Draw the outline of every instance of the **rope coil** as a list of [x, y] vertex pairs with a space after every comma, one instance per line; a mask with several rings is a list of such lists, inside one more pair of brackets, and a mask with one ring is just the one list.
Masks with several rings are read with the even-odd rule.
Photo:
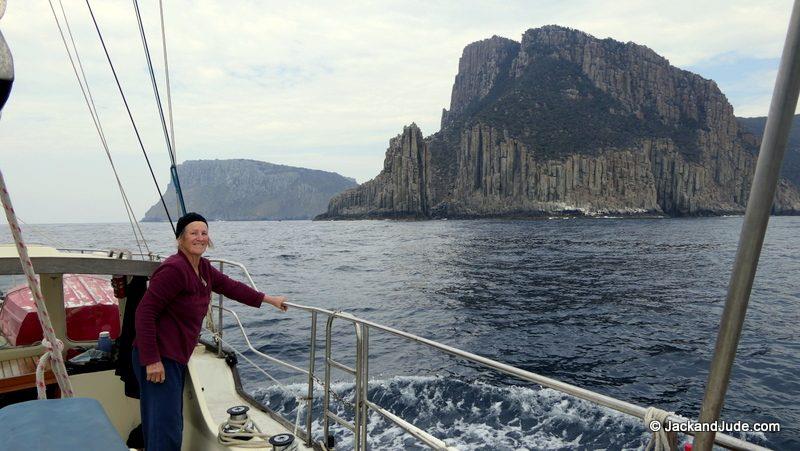
[[248, 418], [241, 420], [229, 419], [221, 423], [218, 429], [218, 440], [220, 444], [228, 446], [234, 445], [239, 447], [254, 448], [263, 448], [272, 446], [267, 442], [271, 436], [262, 432], [258, 426], [253, 421]]
[[[664, 410], [653, 407], [649, 407], [646, 411], [643, 422], [646, 428], [651, 431], [653, 435], [645, 448], [645, 451], [671, 451], [676, 449], [677, 438], [675, 432], [669, 432], [665, 431], [665, 425], [668, 424], [668, 417], [674, 414], [674, 412], [668, 412]], [[659, 426], [657, 430], [651, 426], [657, 423]]]

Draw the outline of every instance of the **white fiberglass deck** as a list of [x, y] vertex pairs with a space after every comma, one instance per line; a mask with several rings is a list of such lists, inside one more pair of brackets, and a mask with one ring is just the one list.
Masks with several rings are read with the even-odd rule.
[[[248, 415], [264, 433], [272, 435], [292, 432], [253, 405], [237, 393], [231, 371], [224, 359], [218, 358], [216, 354], [201, 345], [196, 347], [188, 366], [188, 373], [184, 395], [184, 449], [225, 450], [235, 450], [254, 449], [232, 446], [223, 446], [216, 441], [218, 426], [228, 418], [227, 409], [236, 405], [245, 405], [250, 407]], [[304, 445], [297, 437], [297, 450], [310, 450], [314, 449]]]

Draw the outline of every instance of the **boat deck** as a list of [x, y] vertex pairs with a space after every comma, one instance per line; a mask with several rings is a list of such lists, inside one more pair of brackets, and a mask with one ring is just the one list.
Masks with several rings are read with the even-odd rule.
[[[233, 446], [224, 446], [216, 442], [216, 436], [219, 425], [228, 418], [227, 409], [236, 405], [244, 405], [250, 407], [248, 414], [263, 433], [273, 435], [293, 432], [271, 417], [238, 393], [228, 365], [214, 353], [201, 345], [196, 348], [188, 366], [188, 374], [186, 388], [184, 395], [184, 448], [189, 449], [207, 449], [236, 450], [253, 449]], [[296, 437], [298, 451], [315, 449], [306, 445]], [[218, 448], [208, 448], [213, 442]]]
[[[35, 374], [38, 358], [34, 356], [27, 356], [0, 361], [0, 394], [7, 393], [29, 388], [36, 387]], [[57, 383], [54, 374], [49, 370], [45, 372], [45, 380], [46, 384], [50, 384]]]

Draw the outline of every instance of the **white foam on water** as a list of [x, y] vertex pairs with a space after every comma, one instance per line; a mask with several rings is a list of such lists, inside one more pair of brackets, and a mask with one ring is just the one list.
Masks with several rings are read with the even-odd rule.
[[[400, 376], [387, 379], [371, 380], [369, 384], [369, 396], [370, 400], [451, 445], [464, 450], [515, 450], [593, 448], [640, 448], [650, 439], [650, 433], [645, 430], [640, 420], [563, 394], [551, 389], [522, 386], [499, 386], [440, 377], [424, 376]], [[389, 450], [428, 449], [401, 428], [391, 423], [376, 412], [370, 412], [368, 424], [368, 442], [373, 449]], [[295, 398], [305, 396], [307, 389], [306, 384], [292, 384], [285, 387], [274, 386], [258, 389], [255, 396], [293, 422], [296, 409]], [[339, 426], [331, 427], [337, 439], [337, 449], [352, 449], [352, 434]], [[332, 389], [351, 403], [354, 396], [354, 384], [349, 382], [332, 383]], [[352, 409], [332, 400], [331, 409], [338, 415], [352, 421]], [[322, 389], [316, 386], [314, 394], [315, 413], [319, 412], [323, 395]], [[316, 420], [311, 433], [319, 440], [322, 435], [322, 423]]]

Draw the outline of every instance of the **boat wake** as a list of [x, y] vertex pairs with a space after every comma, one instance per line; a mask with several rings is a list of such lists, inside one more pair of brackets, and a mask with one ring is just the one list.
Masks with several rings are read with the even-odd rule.
[[[445, 377], [403, 376], [382, 380], [371, 380], [369, 386], [369, 399], [375, 403], [439, 438], [444, 438], [449, 445], [465, 450], [518, 450], [596, 448], [641, 448], [651, 437], [639, 420], [548, 389], [514, 386], [494, 386], [478, 381], [468, 382]], [[371, 410], [368, 425], [368, 440], [370, 448], [399, 450], [428, 449], [413, 437]], [[298, 405], [296, 399], [305, 396], [306, 384], [293, 384], [285, 387], [275, 386], [256, 390], [255, 397], [291, 421], [295, 419]], [[337, 449], [352, 449], [352, 433], [332, 423], [331, 430], [336, 440]], [[333, 384], [333, 390], [352, 404], [355, 385], [341, 382]], [[352, 422], [352, 408], [334, 400], [330, 410]], [[314, 393], [314, 410], [316, 419], [322, 407], [323, 393], [321, 389]], [[316, 439], [322, 437], [322, 424], [317, 420], [312, 427]], [[303, 429], [306, 408], [303, 404], [300, 423]]]

